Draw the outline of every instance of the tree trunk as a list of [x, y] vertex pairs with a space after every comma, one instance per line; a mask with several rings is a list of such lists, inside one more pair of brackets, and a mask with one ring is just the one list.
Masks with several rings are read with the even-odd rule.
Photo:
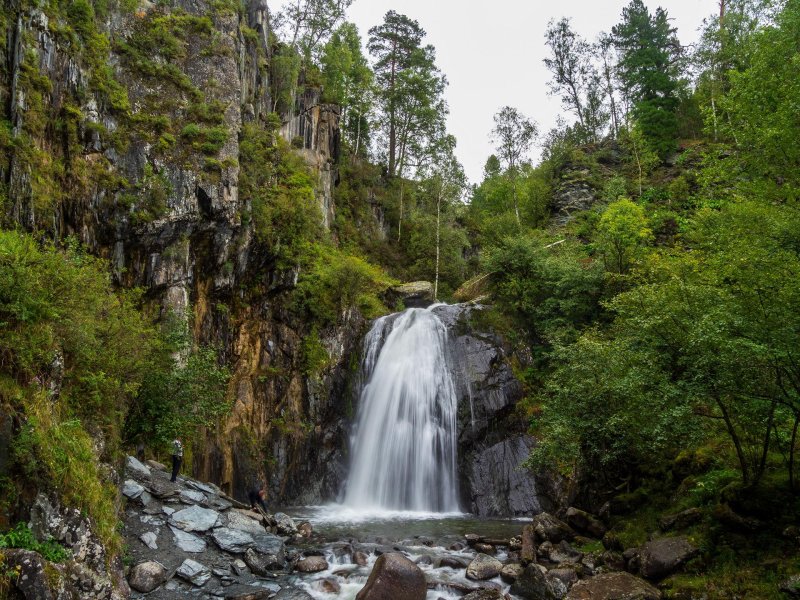
[[795, 450], [798, 428], [800, 425], [800, 411], [795, 413], [795, 418], [791, 436], [789, 460], [788, 466], [789, 476], [789, 488], [792, 493], [796, 492], [795, 486], [794, 475]]
[[440, 211], [442, 198], [443, 194], [444, 182], [442, 183], [437, 200], [436, 233], [436, 258], [435, 265], [434, 298], [433, 297], [435, 303], [438, 299], [439, 265], [440, 263]]
[[399, 208], [398, 229], [398, 237], [397, 239], [399, 243], [401, 239], [403, 214], [404, 206], [403, 200], [404, 184], [402, 177], [400, 179], [400, 204]]
[[737, 455], [740, 465], [744, 485], [748, 486], [750, 482], [749, 470], [746, 458], [740, 441], [738, 435], [732, 422], [729, 414], [715, 389], [715, 391], [713, 395], [714, 399], [721, 411], [726, 428], [730, 437], [734, 444]]

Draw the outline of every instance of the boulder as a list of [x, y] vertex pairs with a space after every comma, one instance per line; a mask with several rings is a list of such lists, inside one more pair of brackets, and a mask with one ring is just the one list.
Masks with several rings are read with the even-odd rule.
[[142, 481], [149, 481], [151, 477], [151, 471], [149, 467], [143, 464], [133, 456], [128, 456], [126, 462], [126, 472], [135, 479]]
[[200, 503], [206, 500], [207, 498], [205, 494], [199, 491], [193, 490], [182, 490], [179, 495], [179, 500], [185, 504], [195, 504]]
[[457, 557], [451, 556], [444, 556], [438, 561], [437, 568], [449, 568], [457, 570], [464, 569], [468, 566], [468, 562], [463, 559]]
[[534, 525], [526, 525], [523, 529], [521, 542], [520, 557], [520, 561], [523, 566], [536, 562], [536, 553], [537, 551], [535, 539], [536, 538]]
[[303, 521], [297, 524], [297, 534], [304, 538], [310, 538], [313, 533], [313, 528], [311, 524], [307, 521]]
[[573, 529], [587, 534], [598, 539], [603, 537], [607, 530], [604, 524], [596, 517], [582, 510], [573, 507], [569, 507], [566, 513], [567, 522]]
[[568, 589], [579, 580], [578, 574], [574, 568], [556, 568], [548, 571], [547, 576], [548, 578], [555, 578], [561, 581], [566, 587]]
[[149, 489], [151, 494], [156, 497], [163, 500], [173, 497], [178, 496], [179, 492], [179, 488], [173, 483], [168, 480], [154, 479], [149, 485]]
[[516, 563], [513, 563], [504, 565], [501, 571], [500, 576], [503, 581], [509, 584], [513, 584], [517, 580], [524, 570], [523, 565]]
[[427, 281], [416, 281], [395, 286], [391, 288], [391, 294], [394, 298], [401, 300], [406, 308], [415, 307], [427, 307], [434, 301], [433, 294], [433, 285]]
[[145, 490], [145, 488], [132, 479], [128, 479], [123, 483], [122, 492], [123, 495], [133, 500], [139, 498]]
[[564, 522], [549, 513], [544, 512], [534, 516], [531, 523], [539, 541], [549, 541], [557, 543], [564, 539], [571, 540], [574, 538], [574, 531]]
[[326, 570], [329, 566], [324, 557], [320, 556], [310, 556], [300, 560], [294, 565], [294, 569], [299, 572], [306, 573], [314, 573]]
[[[269, 571], [283, 569], [283, 560], [278, 561], [274, 555], [264, 554], [260, 554], [250, 547], [244, 554], [244, 562], [251, 571], [257, 575], [262, 576], [266, 576]], [[239, 569], [237, 571], [237, 565], [234, 563], [234, 569], [238, 572], [243, 565], [239, 565]]]
[[212, 538], [219, 548], [227, 552], [238, 554], [245, 553], [247, 549], [252, 547], [254, 543], [253, 537], [248, 533], [238, 530], [222, 527], [214, 529], [211, 535]]
[[210, 569], [198, 562], [191, 559], [185, 559], [176, 571], [176, 575], [190, 582], [197, 587], [202, 587], [212, 576]]
[[483, 536], [476, 534], [469, 533], [464, 535], [465, 540], [469, 546], [473, 546], [483, 540]]
[[244, 531], [253, 535], [259, 535], [267, 532], [261, 521], [251, 518], [250, 514], [243, 511], [238, 511], [234, 510], [226, 513], [227, 525], [228, 528]]
[[204, 532], [214, 527], [218, 524], [220, 516], [218, 512], [194, 505], [185, 509], [177, 511], [170, 516], [170, 524], [184, 531], [189, 532], [197, 531]]
[[145, 463], [149, 468], [164, 472], [167, 472], [167, 467], [163, 464], [157, 461], [153, 460], [146, 460]]
[[[57, 587], [63, 581], [60, 570], [60, 566], [49, 563], [36, 552], [20, 549], [4, 549], [2, 551], [2, 568], [3, 574], [0, 592], [2, 598], [22, 598], [26, 600], [52, 600], [59, 597]], [[10, 590], [5, 587], [6, 583], [10, 584]], [[19, 576], [14, 575], [19, 569]], [[16, 594], [17, 590], [21, 595]]]
[[[583, 553], [582, 553], [571, 546], [566, 540], [562, 540], [559, 544], [549, 547], [549, 551], [547, 555], [549, 560], [554, 563], [573, 563], [580, 562], [583, 557]], [[544, 543], [541, 548], [545, 549]]]
[[625, 562], [625, 569], [631, 573], [639, 573], [641, 562], [640, 548], [629, 548], [623, 552], [623, 558]]
[[277, 590], [265, 589], [261, 587], [257, 588], [249, 585], [232, 585], [226, 588], [223, 597], [227, 600], [267, 600]]
[[297, 528], [292, 518], [285, 514], [278, 512], [274, 516], [278, 533], [282, 535], [293, 535], [297, 532]]
[[314, 584], [315, 589], [327, 594], [331, 594], [338, 595], [341, 591], [341, 586], [336, 579], [332, 578], [327, 578], [316, 581]]
[[466, 570], [466, 578], [480, 581], [493, 578], [499, 575], [503, 567], [502, 563], [496, 559], [480, 552], [470, 563]]
[[368, 562], [368, 558], [367, 554], [361, 551], [357, 551], [353, 553], [353, 562], [357, 565], [362, 566], [366, 566]]
[[174, 536], [174, 544], [183, 551], [189, 553], [201, 553], [206, 551], [206, 542], [201, 538], [190, 533], [185, 532], [170, 525], [170, 529]]
[[258, 534], [252, 534], [253, 542], [253, 549], [258, 553], [264, 556], [272, 563], [282, 565], [286, 559], [285, 550], [285, 546], [283, 540], [279, 537], [269, 533], [265, 532]]
[[376, 561], [366, 584], [356, 596], [356, 600], [425, 600], [427, 595], [427, 586], [425, 576], [420, 568], [400, 553], [387, 553], [381, 555]]
[[662, 596], [661, 592], [645, 581], [628, 573], [616, 572], [600, 574], [594, 577], [577, 582], [569, 591], [564, 600], [661, 600]]
[[556, 596], [551, 586], [547, 581], [541, 567], [535, 564], [529, 564], [518, 577], [516, 581], [512, 584], [510, 589], [511, 593], [525, 600], [555, 600]]
[[663, 538], [646, 543], [641, 549], [640, 555], [641, 559], [640, 567], [642, 575], [649, 579], [660, 579], [674, 573], [688, 560], [697, 554], [697, 549], [683, 536], [677, 537]]
[[477, 543], [474, 547], [475, 551], [481, 553], [491, 555], [495, 555], [497, 551], [493, 545], [485, 543]]
[[474, 591], [462, 597], [462, 600], [504, 600], [505, 596], [500, 590], [488, 588], [478, 590]]
[[271, 600], [315, 600], [312, 596], [303, 590], [296, 588], [287, 588], [282, 589], [275, 595], [271, 597]]
[[626, 561], [621, 553], [614, 551], [607, 551], [602, 554], [602, 563], [608, 570], [617, 571], [625, 570], [626, 566]]
[[662, 516], [659, 520], [659, 525], [663, 532], [675, 529], [681, 530], [699, 522], [702, 518], [703, 514], [701, 510], [697, 508], [691, 508], [676, 514]]
[[128, 579], [129, 586], [137, 591], [144, 593], [150, 592], [166, 581], [167, 577], [166, 567], [155, 561], [147, 561], [138, 564], [131, 568]]

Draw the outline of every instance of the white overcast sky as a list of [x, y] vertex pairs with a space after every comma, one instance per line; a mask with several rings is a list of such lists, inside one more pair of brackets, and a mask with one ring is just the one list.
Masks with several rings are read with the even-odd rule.
[[[545, 2], [537, 0], [355, 0], [348, 12], [348, 20], [356, 24], [365, 44], [368, 28], [380, 23], [388, 10], [394, 10], [418, 21], [427, 34], [426, 41], [436, 47], [438, 65], [450, 83], [445, 93], [449, 105], [448, 130], [458, 138], [457, 154], [471, 182], [479, 184], [486, 159], [494, 151], [488, 136], [493, 124], [492, 117], [502, 106], [511, 105], [537, 121], [543, 134], [551, 128], [562, 111], [559, 98], [547, 96], [548, 73], [542, 62], [547, 53], [544, 44], [544, 34], [548, 21], [566, 16], [572, 18], [573, 29], [592, 42], [601, 31], [608, 31], [619, 21], [622, 9], [630, 0], [562, 0]], [[683, 45], [695, 43], [703, 19], [717, 11], [718, 0], [644, 0], [653, 11], [658, 5], [664, 7], [678, 29], [678, 35]], [[282, 1], [271, 0], [270, 9], [280, 8]]]

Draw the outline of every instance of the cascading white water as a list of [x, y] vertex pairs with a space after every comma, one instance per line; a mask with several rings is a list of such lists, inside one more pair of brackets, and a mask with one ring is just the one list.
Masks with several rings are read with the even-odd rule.
[[365, 339], [362, 376], [366, 382], [361, 393], [357, 425], [352, 446], [351, 468], [344, 503], [353, 509], [437, 512], [459, 512], [456, 473], [456, 422], [457, 398], [447, 359], [447, 329], [431, 309], [411, 308], [400, 314], [378, 319]]

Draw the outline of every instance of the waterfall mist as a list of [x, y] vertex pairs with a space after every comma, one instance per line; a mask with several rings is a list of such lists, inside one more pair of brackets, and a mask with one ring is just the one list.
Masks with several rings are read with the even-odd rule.
[[357, 424], [352, 441], [351, 465], [344, 504], [353, 509], [437, 512], [459, 512], [456, 471], [456, 421], [457, 397], [447, 360], [447, 332], [445, 326], [430, 309], [414, 308], [376, 320], [365, 340], [362, 378], [365, 382], [360, 395]]

